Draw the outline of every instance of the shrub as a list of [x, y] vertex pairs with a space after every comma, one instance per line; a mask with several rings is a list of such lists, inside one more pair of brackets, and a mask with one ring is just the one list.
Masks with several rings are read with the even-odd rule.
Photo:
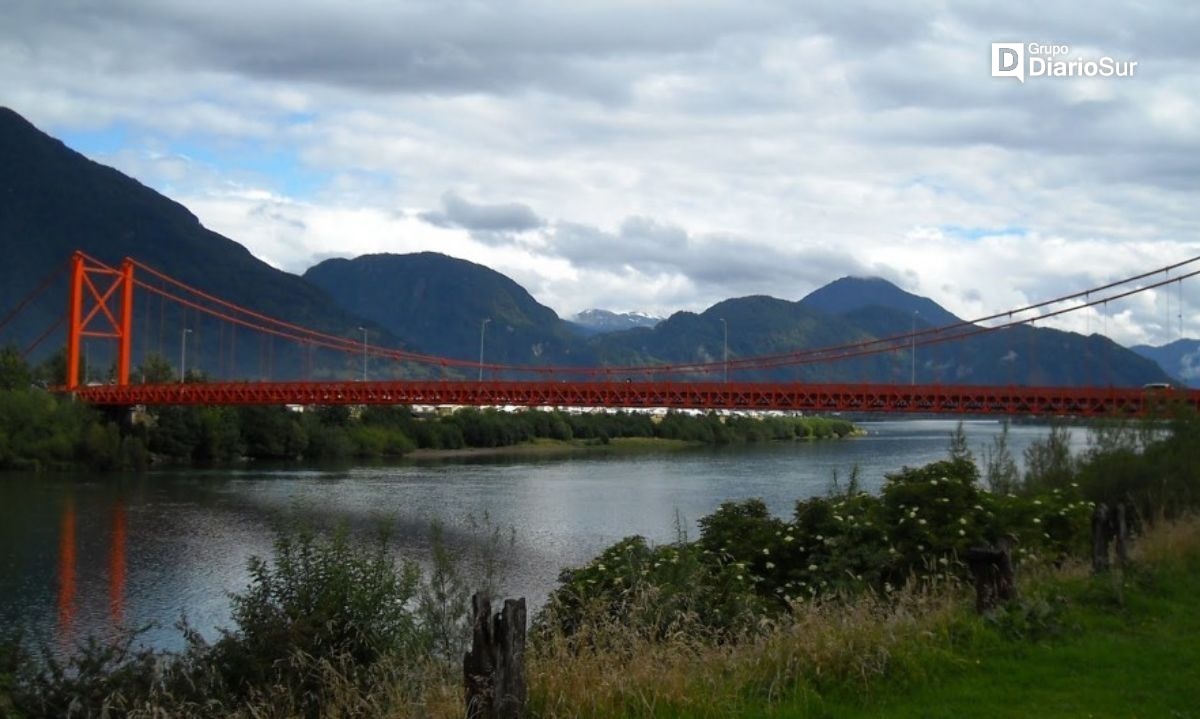
[[372, 666], [385, 658], [412, 656], [419, 643], [416, 623], [406, 605], [414, 596], [420, 573], [413, 563], [395, 564], [385, 534], [380, 534], [372, 544], [354, 545], [343, 528], [324, 536], [301, 526], [280, 533], [275, 542], [273, 557], [269, 561], [254, 557], [250, 562], [251, 584], [244, 593], [232, 596], [232, 614], [236, 629], [225, 632], [212, 647], [201, 647], [205, 665], [215, 670], [222, 684], [237, 700], [247, 700], [264, 686], [286, 687], [288, 696], [304, 698], [304, 714], [319, 712], [323, 686], [317, 676], [308, 671], [290, 671], [291, 666], [307, 667], [307, 662], [292, 663], [298, 658], [337, 660], [351, 673], [350, 679], [366, 679]]

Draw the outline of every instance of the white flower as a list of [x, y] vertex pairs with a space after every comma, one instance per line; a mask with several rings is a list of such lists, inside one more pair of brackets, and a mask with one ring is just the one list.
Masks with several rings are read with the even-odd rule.
[[775, 564], [769, 561], [765, 563], [766, 570], [767, 569], [773, 569], [775, 568]]
[[784, 541], [787, 542], [792, 542], [794, 539], [793, 535], [788, 535], [784, 536]]
[[965, 517], [961, 517], [959, 521], [960, 524], [965, 525], [967, 524], [967, 520]]
[[818, 568], [816, 564], [811, 564], [807, 567], [809, 571], [816, 571]]
[[769, 548], [765, 547], [762, 550], [762, 554], [767, 555], [771, 554]]
[[606, 570], [606, 568], [604, 564], [599, 564], [597, 568], [598, 568], [598, 570], [602, 572]]
[[961, 529], [959, 529], [958, 532], [959, 536], [965, 536], [965, 531]]
[[918, 520], [918, 523], [921, 525], [926, 525], [927, 523], [925, 519], [923, 518], [922, 518]]
[[1041, 519], [1039, 518], [1034, 518], [1033, 521], [1035, 524], [1039, 524], [1041, 523]]

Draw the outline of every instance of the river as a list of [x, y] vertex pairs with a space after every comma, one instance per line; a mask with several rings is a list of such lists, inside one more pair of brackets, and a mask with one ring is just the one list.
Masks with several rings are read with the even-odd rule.
[[[22, 628], [26, 637], [67, 648], [89, 633], [108, 637], [119, 627], [154, 625], [143, 637], [154, 646], [177, 649], [182, 641], [174, 625], [183, 616], [210, 639], [229, 619], [229, 594], [247, 586], [247, 558], [270, 554], [273, 524], [283, 516], [306, 513], [363, 530], [385, 523], [392, 527], [399, 554], [423, 562], [430, 556], [430, 524], [443, 522], [448, 543], [456, 552], [476, 557], [490, 533], [471, 528], [468, 517], [510, 531], [514, 561], [503, 576], [506, 595], [525, 595], [536, 605], [542, 603], [562, 567], [584, 563], [612, 543], [634, 533], [662, 543], [673, 539], [680, 527], [694, 538], [697, 520], [726, 500], [761, 497], [775, 513], [788, 517], [796, 500], [825, 492], [836, 470], [843, 482], [857, 465], [863, 487], [877, 490], [887, 472], [944, 458], [956, 422], [937, 419], [865, 422], [866, 436], [845, 440], [627, 453], [588, 453], [551, 457], [469, 457], [405, 462], [386, 466], [322, 468], [257, 468], [155, 471], [132, 476], [0, 474], [0, 629]], [[997, 422], [967, 422], [964, 426], [970, 448], [979, 456], [1000, 428]], [[1043, 426], [1017, 425], [1010, 429], [1010, 447], [1019, 464], [1024, 448], [1049, 431]], [[1077, 452], [1087, 446], [1083, 430], [1072, 431], [1072, 446]]]

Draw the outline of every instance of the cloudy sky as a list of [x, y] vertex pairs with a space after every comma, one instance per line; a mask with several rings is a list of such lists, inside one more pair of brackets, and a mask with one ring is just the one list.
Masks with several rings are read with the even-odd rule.
[[[725, 297], [762, 293], [793, 300], [842, 275], [879, 275], [967, 317], [989, 314], [1200, 254], [1200, 6], [1195, 3], [1017, 3], [716, 1], [332, 0], [6, 0], [0, 31], [0, 101], [99, 162], [110, 164], [187, 205], [208, 226], [238, 241], [275, 266], [297, 273], [330, 256], [434, 250], [488, 265], [511, 276], [563, 316], [591, 307], [660, 313], [705, 307]], [[1200, 279], [1176, 288], [1066, 321], [1080, 331], [1104, 329], [1121, 342], [1163, 342], [1200, 332]], [[1133, 78], [991, 78], [991, 41], [1068, 45], [1067, 59], [1137, 60]]]

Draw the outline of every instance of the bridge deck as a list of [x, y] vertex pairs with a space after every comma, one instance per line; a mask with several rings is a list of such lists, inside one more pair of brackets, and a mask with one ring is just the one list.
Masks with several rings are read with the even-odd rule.
[[82, 386], [74, 392], [79, 399], [98, 405], [253, 405], [276, 404], [323, 405], [398, 404], [500, 406], [530, 406], [758, 410], [796, 410], [810, 412], [877, 412], [1024, 415], [1141, 416], [1175, 402], [1200, 410], [1200, 391], [1175, 389], [922, 385], [678, 382], [464, 381], [379, 381], [375, 382], [269, 382]]

